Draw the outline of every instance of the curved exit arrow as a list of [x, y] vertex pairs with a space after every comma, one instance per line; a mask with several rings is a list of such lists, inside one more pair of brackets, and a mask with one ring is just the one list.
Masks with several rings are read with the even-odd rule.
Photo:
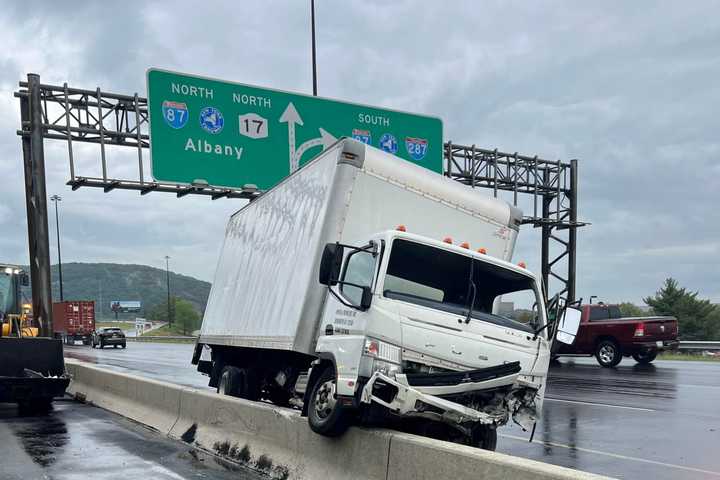
[[320, 137], [309, 140], [305, 142], [295, 151], [295, 155], [293, 158], [293, 165], [291, 168], [291, 173], [298, 169], [300, 160], [306, 151], [310, 148], [317, 146], [322, 146], [323, 151], [338, 140], [331, 134], [322, 128], [319, 127]]
[[309, 140], [300, 145], [297, 149], [296, 144], [295, 125], [304, 126], [303, 120], [292, 102], [289, 102], [288, 105], [281, 116], [279, 122], [288, 124], [289, 167], [291, 173], [295, 172], [299, 167], [300, 160], [306, 151], [311, 148], [317, 146], [322, 146], [324, 150], [334, 143], [338, 139], [322, 128], [319, 127], [320, 137]]

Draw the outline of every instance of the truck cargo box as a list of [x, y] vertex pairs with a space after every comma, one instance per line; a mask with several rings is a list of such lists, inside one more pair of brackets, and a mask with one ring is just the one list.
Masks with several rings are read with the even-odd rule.
[[486, 196], [455, 181], [354, 140], [345, 139], [330, 148], [272, 189], [234, 214], [230, 219], [203, 321], [199, 343], [289, 350], [310, 354], [314, 352], [326, 288], [318, 282], [318, 264], [325, 244], [334, 242], [351, 243], [367, 240], [374, 233], [391, 229], [401, 224], [410, 232], [436, 239], [451, 237], [455, 243], [468, 242], [475, 248], [484, 247], [488, 254], [507, 261], [511, 258], [521, 218], [521, 212], [506, 202]]

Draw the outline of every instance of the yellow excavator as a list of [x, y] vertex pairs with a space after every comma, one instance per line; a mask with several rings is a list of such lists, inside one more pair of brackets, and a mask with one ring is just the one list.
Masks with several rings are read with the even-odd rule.
[[0, 264], [0, 337], [16, 336], [21, 337], [37, 337], [39, 330], [37, 327], [32, 325], [33, 318], [32, 313], [32, 306], [28, 303], [22, 303], [21, 287], [25, 286], [29, 283], [27, 274], [18, 265]]
[[56, 339], [38, 337], [37, 320], [33, 318], [31, 305], [21, 304], [21, 287], [29, 285], [29, 277], [20, 266], [0, 263], [0, 403], [12, 402], [18, 404], [21, 409], [28, 411], [48, 410], [54, 398], [63, 396], [70, 379], [65, 373], [62, 343]]

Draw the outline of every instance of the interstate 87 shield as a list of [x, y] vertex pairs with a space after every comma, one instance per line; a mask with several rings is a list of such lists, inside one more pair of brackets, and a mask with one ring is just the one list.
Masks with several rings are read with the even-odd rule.
[[221, 187], [239, 188], [247, 184], [257, 185], [261, 189], [269, 189], [342, 137], [352, 137], [441, 174], [443, 165], [442, 122], [437, 118], [268, 89], [155, 69], [149, 69], [147, 76], [152, 168], [152, 175], [156, 180], [189, 184], [198, 181]]

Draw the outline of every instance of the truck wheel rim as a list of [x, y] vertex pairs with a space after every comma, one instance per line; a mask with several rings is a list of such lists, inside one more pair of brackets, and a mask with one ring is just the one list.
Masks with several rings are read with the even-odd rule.
[[315, 412], [320, 419], [326, 419], [332, 412], [336, 404], [335, 393], [335, 385], [334, 381], [327, 381], [320, 386], [315, 397]]
[[608, 345], [604, 345], [600, 350], [600, 356], [603, 362], [608, 363], [609, 363], [613, 360], [615, 353], [614, 348]]

